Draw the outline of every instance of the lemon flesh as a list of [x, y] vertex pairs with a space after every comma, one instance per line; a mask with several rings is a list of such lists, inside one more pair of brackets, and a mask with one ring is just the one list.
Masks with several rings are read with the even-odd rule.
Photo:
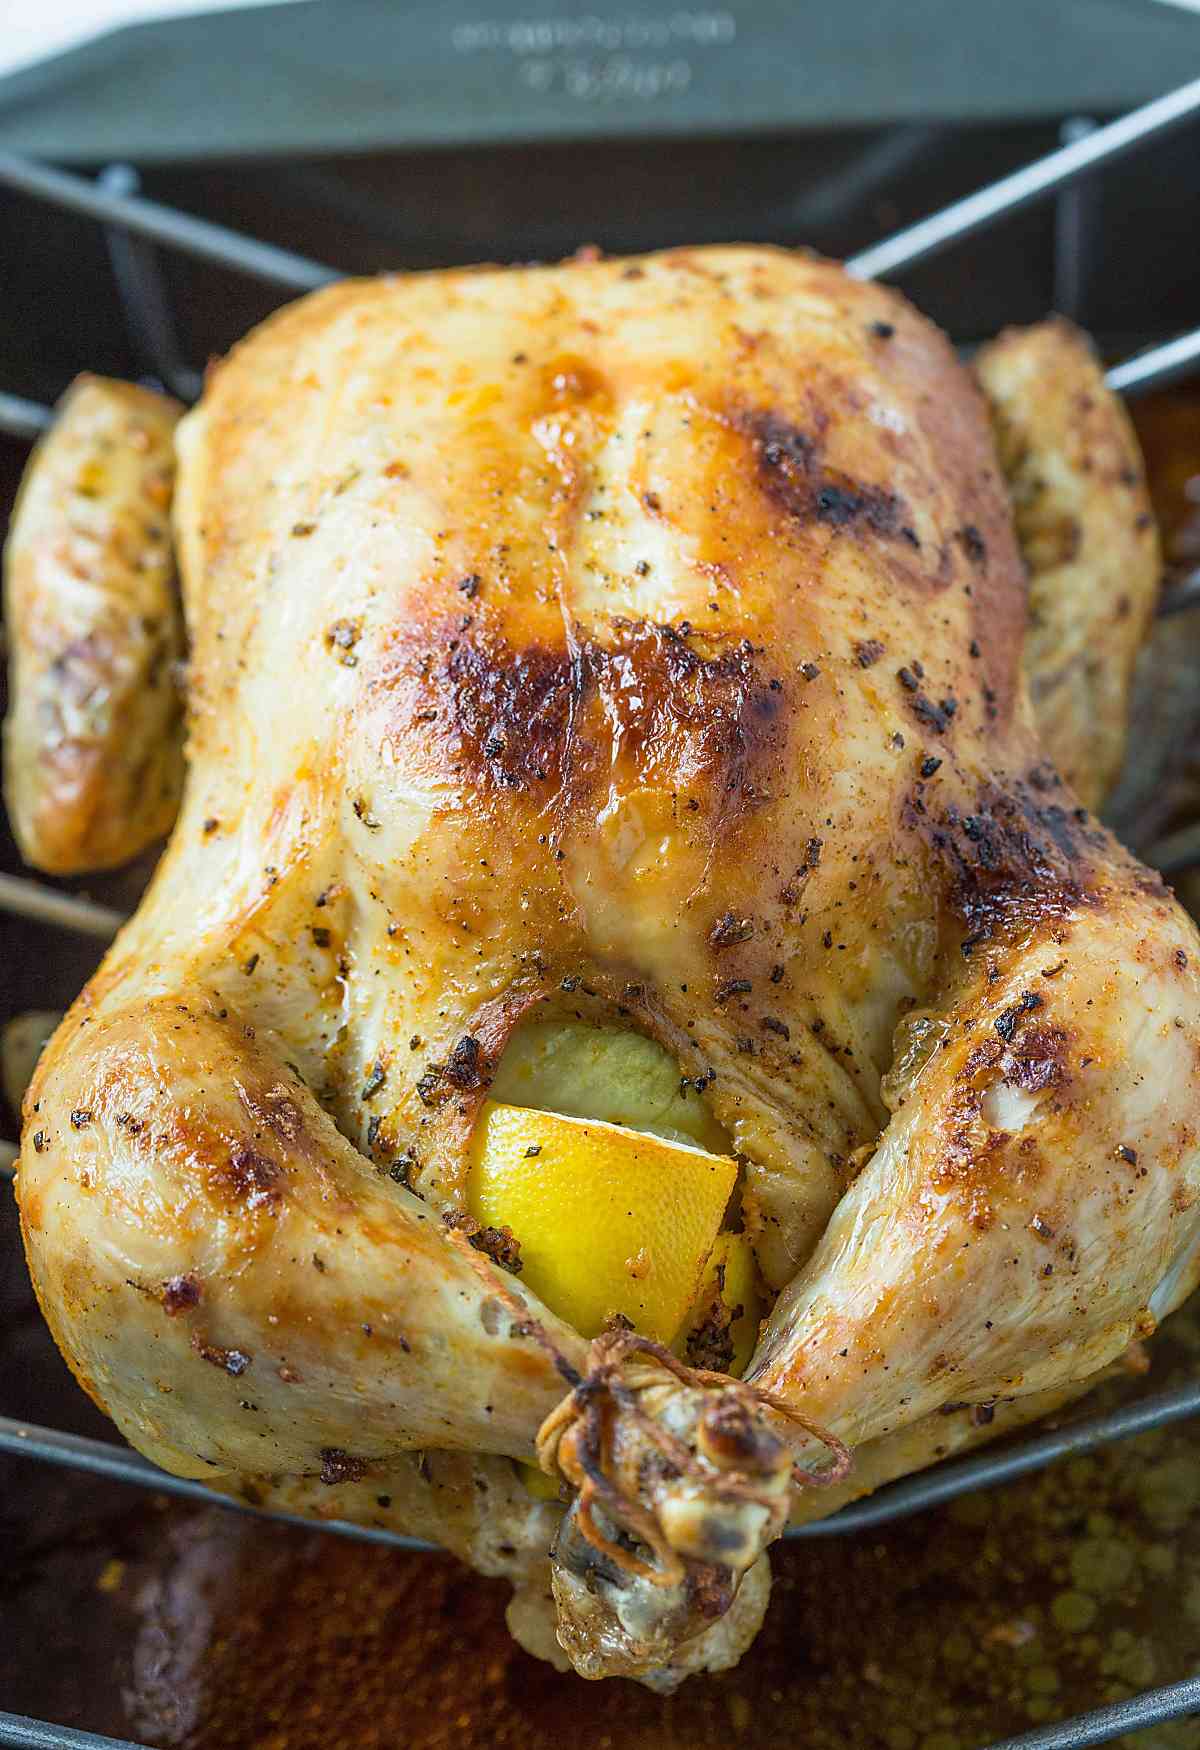
[[597, 1119], [681, 1142], [690, 1142], [717, 1155], [727, 1152], [730, 1140], [711, 1115], [702, 1096], [683, 1084], [676, 1059], [654, 1040], [629, 1031], [569, 1021], [529, 1021], [520, 1027], [506, 1046], [490, 1091], [496, 1103], [536, 1108], [580, 1118]]
[[699, 1293], [688, 1324], [689, 1331], [708, 1317], [716, 1297], [728, 1311], [743, 1309], [728, 1327], [734, 1353], [729, 1369], [731, 1374], [741, 1378], [749, 1364], [758, 1340], [760, 1324], [765, 1311], [752, 1244], [744, 1232], [722, 1232], [717, 1237], [703, 1272]]
[[553, 1311], [587, 1337], [596, 1336], [613, 1314], [622, 1314], [643, 1334], [669, 1344], [680, 1330], [694, 1302], [737, 1177], [736, 1161], [686, 1144], [603, 1122], [491, 1101], [483, 1109], [472, 1140], [467, 1187], [468, 1213], [487, 1226], [507, 1226], [521, 1243], [522, 1282]]

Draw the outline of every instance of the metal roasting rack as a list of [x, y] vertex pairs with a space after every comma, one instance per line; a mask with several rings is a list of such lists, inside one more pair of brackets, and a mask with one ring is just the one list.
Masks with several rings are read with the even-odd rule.
[[[196, 397], [200, 377], [179, 356], [170, 304], [155, 252], [160, 245], [300, 294], [340, 278], [332, 267], [144, 198], [136, 171], [125, 165], [109, 166], [95, 181], [0, 151], [0, 185], [102, 224], [128, 324], [161, 381], [186, 400]], [[847, 270], [863, 279], [904, 271], [1049, 194], [1066, 201], [1081, 179], [1200, 115], [1200, 78], [1102, 127], [1078, 118], [1063, 125], [1060, 148], [847, 259]], [[982, 1488], [1003, 1485], [1061, 1459], [1200, 1414], [1199, 1379], [1117, 1407], [903, 1479], [819, 1521], [788, 1530], [791, 1539], [829, 1538], [868, 1530]], [[261, 1511], [213, 1492], [200, 1482], [170, 1475], [127, 1447], [0, 1417], [0, 1452], [190, 1500], [411, 1552], [436, 1546], [379, 1528]], [[993, 1745], [991, 1750], [1083, 1750], [1158, 1724], [1200, 1714], [1200, 1675]], [[107, 942], [124, 922], [122, 913], [36, 881], [0, 874], [0, 913]], [[1200, 371], [1199, 327], [1121, 362], [1106, 373], [1110, 388], [1125, 395], [1143, 394]], [[144, 1750], [130, 1742], [0, 1712], [0, 1745], [16, 1750]], [[32, 442], [52, 423], [52, 411], [40, 404], [0, 392], [0, 434]], [[1190, 827], [1144, 855], [1167, 875], [1200, 866], [1200, 832]], [[1200, 567], [1174, 585], [1158, 609], [1161, 618], [1200, 608]], [[1056, 287], [1070, 282], [1070, 208], [1062, 208], [1057, 237]], [[0, 1139], [0, 1176], [12, 1177], [17, 1148]]]

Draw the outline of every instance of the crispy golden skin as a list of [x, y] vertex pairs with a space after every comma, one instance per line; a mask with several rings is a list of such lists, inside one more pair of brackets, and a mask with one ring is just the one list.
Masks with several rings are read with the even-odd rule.
[[[941, 1406], [1078, 1390], [1193, 1286], [1200, 1159], [1200, 943], [1184, 914], [1081, 808], [1039, 746], [1022, 674], [1026, 581], [981, 394], [942, 336], [895, 295], [807, 257], [732, 247], [621, 261], [340, 284], [276, 315], [231, 355], [183, 426], [176, 520], [193, 646], [189, 785], [170, 847], [144, 903], [42, 1058], [28, 1100], [18, 1189], [31, 1268], [52, 1328], [72, 1365], [135, 1443], [173, 1467], [255, 1494], [433, 1533], [544, 1595], [550, 1505], [507, 1493], [486, 1525], [405, 1455], [419, 1448], [467, 1453], [490, 1491], [563, 1393], [562, 1372], [437, 1221], [461, 1205], [469, 1132], [507, 1039], [532, 1012], [633, 1026], [669, 1048], [745, 1159], [741, 1211], [777, 1300], [748, 1378], [870, 1453], [869, 1476], [924, 1461]], [[648, 1591], [571, 1563], [561, 1544], [555, 1591], [576, 1593], [568, 1637], [585, 1668], [638, 1671], [657, 1683], [737, 1655], [762, 1606], [762, 1568], [744, 1605], [663, 1660], [668, 1621]], [[640, 1361], [639, 1402], [694, 1437], [713, 1385], [678, 1390]], [[674, 1622], [726, 1607], [737, 1580], [713, 1564], [669, 1590]], [[514, 1283], [569, 1368], [585, 1366], [585, 1345]], [[503, 1521], [507, 1557], [479, 1538]], [[616, 1441], [638, 1458], [639, 1423]]]
[[73, 383], [29, 465], [5, 550], [5, 618], [10, 652], [11, 706], [4, 733], [4, 790], [10, 819], [25, 861], [52, 873], [69, 874], [124, 863], [168, 831], [175, 816], [182, 777], [181, 707], [174, 670], [183, 648], [170, 528], [174, 430], [183, 408], [166, 397], [123, 383], [83, 375]]

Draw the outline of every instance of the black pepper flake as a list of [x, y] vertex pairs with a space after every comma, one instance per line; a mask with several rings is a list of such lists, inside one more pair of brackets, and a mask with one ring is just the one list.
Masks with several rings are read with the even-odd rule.
[[90, 1109], [78, 1108], [71, 1111], [70, 1120], [72, 1128], [78, 1131], [90, 1124], [93, 1115]]
[[885, 340], [893, 337], [895, 333], [895, 326], [889, 322], [878, 320], [870, 323], [869, 328], [871, 333], [877, 338]]
[[1118, 1146], [1116, 1153], [1119, 1158], [1126, 1163], [1132, 1166], [1136, 1166], [1138, 1162], [1138, 1156], [1136, 1151], [1127, 1145], [1122, 1144]]
[[985, 564], [987, 554], [986, 544], [978, 528], [972, 524], [966, 524], [959, 530], [956, 537], [968, 559], [975, 565]]
[[810, 661], [806, 661], [800, 665], [799, 671], [805, 679], [810, 682], [819, 678], [821, 671], [817, 664]]
[[989, 1425], [993, 1422], [995, 1414], [995, 1407], [991, 1404], [976, 1404], [971, 1407], [969, 1420], [974, 1427], [981, 1427]]
[[738, 918], [731, 912], [726, 912], [713, 926], [709, 935], [709, 941], [712, 946], [719, 949], [747, 941], [754, 936], [754, 920], [749, 917]]
[[311, 934], [314, 945], [320, 948], [328, 948], [331, 943], [331, 931], [325, 926], [311, 926]]
[[355, 798], [352, 805], [354, 814], [369, 830], [379, 830], [380, 823], [370, 810], [366, 803], [360, 798]]
[[783, 1021], [770, 1015], [761, 1017], [760, 1025], [763, 1029], [777, 1035], [785, 1040], [790, 1040], [790, 1029]]
[[769, 975], [769, 979], [772, 984], [779, 984], [782, 980], [785, 974], [785, 970], [783, 964], [776, 964], [771, 969]]
[[373, 1152], [380, 1142], [380, 1133], [383, 1121], [381, 1115], [375, 1113], [369, 1118], [366, 1135], [367, 1149]]
[[216, 817], [207, 817], [203, 823], [202, 830], [205, 836], [210, 836], [218, 830], [220, 825], [220, 820]]
[[541, 1145], [535, 1144], [530, 1144], [524, 1151], [525, 1158], [534, 1158], [541, 1154]]
[[906, 690], [913, 692], [918, 691], [918, 680], [911, 668], [904, 666], [897, 671], [896, 677], [900, 683]]
[[857, 665], [864, 669], [868, 669], [881, 659], [885, 651], [885, 645], [876, 638], [856, 642], [854, 648], [855, 658]]
[[940, 768], [943, 763], [941, 759], [933, 756], [928, 756], [921, 761], [920, 772], [921, 777], [927, 779], [932, 777]]
[[463, 577], [457, 584], [457, 588], [468, 600], [473, 599], [477, 596], [482, 579], [478, 573], [472, 573]]
[[39, 1153], [44, 1152], [48, 1145], [48, 1140], [44, 1131], [38, 1130], [33, 1135], [32, 1141], [35, 1152]]
[[292, 525], [291, 536], [298, 538], [306, 538], [316, 531], [317, 524], [313, 521], [301, 521]]
[[735, 996], [750, 993], [752, 989], [752, 982], [747, 979], [736, 978], [723, 981], [717, 987], [713, 998], [719, 1005], [727, 1002]]
[[251, 975], [259, 964], [260, 956], [257, 952], [250, 956], [244, 964], [242, 969], [245, 975]]
[[634, 563], [634, 570], [637, 575], [643, 577], [649, 575], [651, 568], [649, 562], [644, 559], [640, 559]]
[[829, 929], [823, 933], [822, 940], [822, 944], [824, 948], [828, 949], [832, 947], [833, 941], [832, 933]]
[[377, 1060], [368, 1073], [367, 1077], [360, 1094], [360, 1100], [366, 1101], [372, 1098], [386, 1082], [387, 1076], [386, 1067]]
[[1043, 998], [1035, 992], [1026, 992], [1017, 1002], [997, 1017], [994, 1023], [995, 1031], [1006, 1043], [1011, 1041], [1019, 1019], [1024, 1013], [1041, 1008], [1043, 1004]]

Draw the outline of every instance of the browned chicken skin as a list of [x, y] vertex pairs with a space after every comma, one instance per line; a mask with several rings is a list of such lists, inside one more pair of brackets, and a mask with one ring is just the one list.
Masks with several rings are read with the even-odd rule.
[[[192, 645], [187, 789], [151, 891], [43, 1057], [28, 1098], [18, 1191], [32, 1272], [51, 1326], [76, 1372], [133, 1442], [165, 1465], [254, 1498], [426, 1532], [521, 1585], [513, 1626], [547, 1654], [552, 1593], [560, 1643], [587, 1676], [623, 1671], [662, 1687], [737, 1659], [766, 1608], [765, 1547], [783, 1526], [792, 1480], [826, 1472], [840, 1441], [863, 1448], [862, 1487], [916, 1464], [978, 1432], [945, 1405], [999, 1405], [997, 1427], [1079, 1391], [1188, 1293], [1197, 1275], [1199, 942], [1170, 895], [1095, 823], [1047, 756], [1061, 748], [1090, 798], [1112, 777], [1114, 739], [1091, 764], [1079, 716], [1094, 695], [1121, 717], [1130, 647], [1157, 583], [1136, 449], [1086, 354], [1059, 332], [1001, 341], [980, 367], [1003, 426], [1043, 483], [1039, 517], [1075, 516], [1086, 555], [1098, 504], [1128, 559], [1111, 672], [1058, 689], [1040, 746], [1028, 693], [1061, 659], [1044, 627], [1067, 623], [1084, 575], [1048, 584], [1042, 635], [1026, 642], [1026, 575], [982, 397], [940, 334], [895, 295], [805, 256], [735, 247], [545, 269], [443, 274], [337, 285], [273, 317], [221, 365], [181, 431], [175, 523]], [[619, 1333], [592, 1344], [441, 1224], [464, 1205], [471, 1137], [505, 1048], [530, 1015], [629, 1028], [659, 1042], [702, 1096], [740, 1161], [739, 1215], [776, 1302], [743, 1383], [696, 1372]], [[559, 1502], [533, 1499], [510, 1463], [535, 1457], [567, 1484]], [[1069, 383], [1092, 398], [1082, 451], [1070, 444]]]

